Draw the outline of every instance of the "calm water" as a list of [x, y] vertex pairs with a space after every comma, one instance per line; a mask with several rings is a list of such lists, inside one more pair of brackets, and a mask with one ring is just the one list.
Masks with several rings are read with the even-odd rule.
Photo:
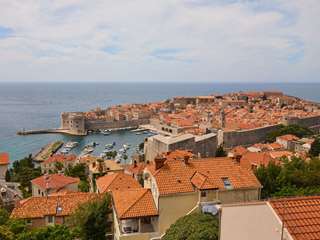
[[85, 137], [73, 137], [62, 135], [41, 135], [17, 136], [16, 132], [22, 128], [29, 129], [50, 128], [59, 127], [59, 116], [61, 111], [84, 111], [98, 107], [106, 108], [108, 106], [123, 103], [141, 103], [166, 99], [174, 96], [201, 95], [205, 95], [213, 93], [222, 93], [234, 91], [247, 90], [281, 90], [290, 95], [293, 95], [320, 102], [319, 89], [320, 91], [320, 83], [308, 84], [227, 84], [203, 83], [195, 84], [173, 83], [63, 83], [0, 83], [0, 151], [9, 151], [12, 161], [38, 151], [40, 147], [54, 140], [61, 140], [65, 141], [74, 140], [80, 142], [81, 146], [93, 141], [99, 142], [100, 146], [96, 149], [95, 154], [101, 153], [105, 144], [116, 141], [119, 149], [123, 143], [130, 143], [133, 147], [143, 141], [145, 135], [139, 135], [129, 132], [114, 133], [108, 136], [100, 135], [92, 135]]

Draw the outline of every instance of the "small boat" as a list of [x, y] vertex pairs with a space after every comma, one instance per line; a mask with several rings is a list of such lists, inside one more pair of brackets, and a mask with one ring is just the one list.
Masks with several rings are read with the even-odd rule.
[[130, 146], [126, 144], [124, 144], [123, 147], [124, 150], [126, 150], [130, 148]]
[[86, 148], [89, 147], [95, 147], [100, 144], [96, 142], [92, 142], [88, 144], [84, 147]]
[[94, 148], [92, 147], [85, 147], [83, 151], [83, 153], [88, 154], [88, 153], [92, 153], [94, 150]]
[[110, 135], [111, 132], [108, 130], [103, 130], [100, 132], [104, 135]]
[[138, 135], [142, 135], [143, 133], [141, 132], [137, 132], [134, 134]]
[[78, 142], [67, 142], [64, 147], [64, 148], [68, 148], [71, 149], [77, 146], [78, 144]]
[[67, 148], [63, 148], [60, 152], [63, 154], [68, 154], [70, 151], [71, 150]]
[[107, 144], [106, 143], [105, 148], [110, 149], [112, 149], [114, 145], [112, 144]]
[[121, 152], [125, 152], [125, 149], [121, 148], [118, 150], [121, 154]]

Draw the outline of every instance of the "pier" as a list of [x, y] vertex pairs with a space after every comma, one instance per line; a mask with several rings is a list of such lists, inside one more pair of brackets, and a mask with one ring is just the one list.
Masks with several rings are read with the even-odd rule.
[[[19, 131], [18, 130], [17, 135], [23, 135], [40, 134], [64, 134], [75, 135], [79, 135], [77, 134], [71, 133], [69, 130], [65, 129], [61, 129], [57, 128], [59, 129], [47, 129], [29, 130], [25, 130]], [[87, 134], [78, 134], [81, 136], [85, 136]]]

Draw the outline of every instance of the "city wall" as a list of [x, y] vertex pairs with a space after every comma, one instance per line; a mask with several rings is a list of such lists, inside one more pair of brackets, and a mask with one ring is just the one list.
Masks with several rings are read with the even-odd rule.
[[276, 130], [279, 129], [280, 125], [274, 125], [270, 126], [248, 130], [236, 131], [231, 131], [223, 132], [223, 143], [226, 148], [228, 148], [240, 145], [244, 145], [244, 146], [261, 142], [265, 141], [267, 134]]
[[[254, 129], [238, 131], [229, 131], [223, 132], [223, 143], [226, 148], [228, 148], [240, 145], [248, 145], [257, 143], [265, 141], [268, 133], [275, 131], [282, 125], [278, 124], [276, 125], [268, 126]], [[316, 117], [298, 118], [291, 118], [284, 120], [283, 124], [287, 125], [296, 124], [301, 126], [308, 127], [315, 131], [315, 132], [319, 132], [320, 126], [320, 116], [314, 116]]]
[[129, 120], [115, 121], [95, 120], [86, 120], [85, 123], [85, 128], [88, 130], [109, 129], [121, 128], [130, 127], [137, 127], [140, 125], [149, 123], [149, 120], [147, 119], [141, 119], [137, 120]]

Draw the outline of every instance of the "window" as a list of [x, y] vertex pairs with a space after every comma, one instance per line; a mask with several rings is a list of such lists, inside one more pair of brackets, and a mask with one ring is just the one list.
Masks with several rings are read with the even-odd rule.
[[40, 193], [40, 189], [38, 189], [38, 193], [40, 196], [41, 191]]
[[230, 178], [224, 177], [226, 178], [222, 178], [223, 184], [224, 182], [224, 187], [227, 189], [232, 189], [233, 188], [231, 183], [229, 179]]
[[27, 219], [26, 222], [27, 225], [32, 225], [32, 220], [31, 219]]
[[48, 224], [54, 224], [54, 216], [50, 215], [48, 217], [47, 215], [47, 220]]
[[201, 197], [206, 197], [207, 193], [206, 195], [206, 191], [202, 190], [201, 193]]

